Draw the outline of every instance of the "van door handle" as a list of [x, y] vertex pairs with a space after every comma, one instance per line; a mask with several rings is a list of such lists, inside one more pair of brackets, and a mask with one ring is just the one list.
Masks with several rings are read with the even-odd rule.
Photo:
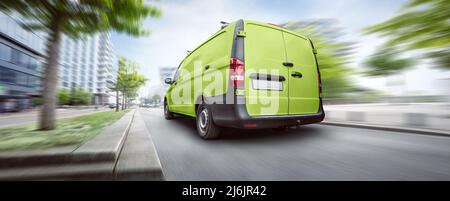
[[293, 67], [295, 65], [293, 63], [289, 62], [283, 62], [283, 64], [282, 62], [283, 66], [289, 67]]
[[303, 74], [302, 76], [302, 73], [298, 72], [294, 72], [290, 75], [294, 77], [302, 78]]
[[207, 65], [203, 68], [206, 70], [208, 70], [210, 67], [210, 65]]

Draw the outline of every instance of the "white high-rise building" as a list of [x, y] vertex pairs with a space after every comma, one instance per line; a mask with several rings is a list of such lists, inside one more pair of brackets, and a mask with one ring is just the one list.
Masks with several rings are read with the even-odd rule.
[[109, 33], [100, 33], [90, 36], [85, 36], [75, 40], [66, 36], [63, 36], [60, 55], [60, 67], [59, 71], [60, 81], [60, 88], [71, 89], [76, 89], [81, 88], [95, 95], [93, 101], [94, 104], [106, 104], [114, 102], [115, 97], [115, 93], [111, 92], [108, 87], [112, 82], [115, 82], [117, 69], [118, 69], [116, 57], [114, 53]]

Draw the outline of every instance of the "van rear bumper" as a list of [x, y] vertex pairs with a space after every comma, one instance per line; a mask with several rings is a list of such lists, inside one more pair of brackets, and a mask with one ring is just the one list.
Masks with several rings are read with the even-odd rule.
[[318, 113], [311, 114], [293, 115], [284, 115], [262, 116], [250, 116], [247, 111], [245, 104], [214, 104], [210, 105], [214, 123], [219, 126], [226, 127], [240, 128], [251, 129], [270, 128], [274, 128], [284, 126], [302, 125], [316, 123], [323, 121], [325, 114], [324, 109], [323, 111], [322, 101], [320, 100], [319, 110]]

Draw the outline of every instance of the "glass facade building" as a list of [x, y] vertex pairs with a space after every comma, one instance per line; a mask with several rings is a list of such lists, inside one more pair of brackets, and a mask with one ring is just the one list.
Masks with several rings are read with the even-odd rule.
[[39, 33], [26, 30], [20, 26], [22, 20], [18, 17], [0, 12], [0, 99], [0, 111], [16, 111], [32, 107], [32, 97], [40, 96], [41, 92], [42, 64], [45, 58], [45, 33]]
[[[20, 17], [13, 14], [7, 14], [0, 11], [0, 112], [5, 111], [16, 111], [32, 107], [32, 98], [41, 96], [42, 89], [41, 84], [43, 77], [44, 65], [46, 54], [45, 45], [47, 34], [42, 32], [35, 32], [24, 29], [21, 25], [23, 21]], [[118, 68], [117, 59], [114, 53], [109, 33], [100, 33], [89, 36], [85, 36], [77, 39], [72, 39], [63, 35], [61, 45], [59, 63], [59, 77], [58, 84], [59, 88], [72, 89], [76, 89], [81, 88], [93, 94], [92, 104], [107, 104], [115, 101], [115, 94], [109, 90], [109, 86], [115, 81]]]

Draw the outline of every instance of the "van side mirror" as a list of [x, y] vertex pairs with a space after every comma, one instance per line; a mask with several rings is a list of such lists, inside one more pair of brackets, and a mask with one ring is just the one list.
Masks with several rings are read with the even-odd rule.
[[167, 78], [163, 81], [167, 84], [173, 84], [173, 82], [172, 78]]

